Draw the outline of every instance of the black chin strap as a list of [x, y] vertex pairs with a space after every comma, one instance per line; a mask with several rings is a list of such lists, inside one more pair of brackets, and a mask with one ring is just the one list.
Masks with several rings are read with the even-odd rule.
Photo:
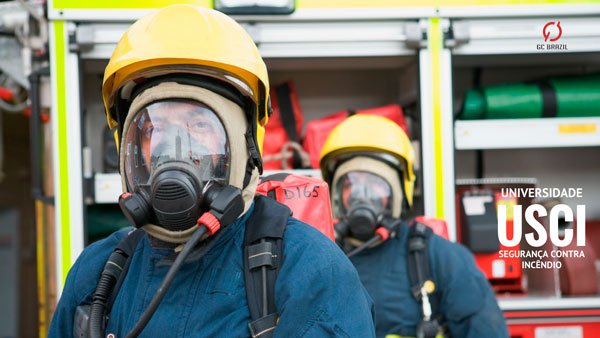
[[259, 168], [259, 174], [262, 174], [263, 170], [262, 165], [262, 159], [259, 151], [255, 142], [256, 137], [253, 134], [253, 130], [256, 130], [256, 121], [252, 121], [245, 134], [246, 144], [248, 151], [249, 158], [246, 164], [246, 168], [243, 183], [243, 190], [249, 185], [252, 174], [255, 168]]

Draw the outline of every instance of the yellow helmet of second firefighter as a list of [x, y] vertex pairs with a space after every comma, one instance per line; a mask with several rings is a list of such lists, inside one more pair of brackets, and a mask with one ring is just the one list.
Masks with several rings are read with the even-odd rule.
[[118, 43], [105, 71], [102, 92], [109, 128], [115, 128], [118, 124], [115, 110], [121, 94], [127, 90], [127, 85], [145, 78], [172, 73], [188, 73], [211, 77], [227, 82], [254, 103], [254, 112], [248, 122], [255, 126], [253, 138], [256, 146], [261, 153], [264, 136], [264, 127], [267, 122], [269, 113], [269, 85], [266, 67], [253, 40], [243, 28], [231, 18], [217, 11], [192, 5], [173, 5], [160, 10], [139, 20], [130, 27]]
[[350, 117], [333, 129], [326, 141], [320, 155], [320, 167], [324, 179], [331, 187], [335, 170], [342, 162], [357, 156], [367, 156], [379, 159], [398, 170], [407, 205], [412, 207], [415, 178], [414, 167], [415, 153], [408, 137], [401, 127], [391, 120], [375, 115], [362, 114]]

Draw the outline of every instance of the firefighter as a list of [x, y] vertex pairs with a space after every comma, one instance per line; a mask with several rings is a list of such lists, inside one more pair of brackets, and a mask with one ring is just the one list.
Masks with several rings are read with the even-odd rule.
[[480, 337], [508, 337], [505, 321], [489, 283], [478, 269], [471, 254], [464, 247], [431, 233], [429, 227], [418, 224], [410, 226], [405, 214], [412, 205], [415, 177], [413, 170], [415, 155], [409, 139], [401, 127], [387, 118], [371, 115], [354, 115], [337, 126], [328, 137], [321, 154], [320, 164], [323, 177], [330, 185], [333, 211], [336, 222], [336, 235], [344, 248], [352, 255], [351, 260], [359, 272], [360, 278], [375, 303], [376, 337], [438, 337], [448, 334], [453, 337], [471, 338]]
[[[374, 337], [372, 302], [352, 265], [335, 244], [313, 228], [291, 217], [286, 206], [253, 197], [262, 167], [260, 154], [265, 126], [269, 116], [269, 86], [266, 67], [253, 41], [240, 25], [220, 12], [191, 5], [173, 5], [141, 18], [129, 28], [118, 43], [105, 71], [102, 92], [109, 126], [117, 133], [123, 190], [119, 203], [130, 223], [143, 230], [120, 231], [87, 247], [70, 270], [50, 327], [49, 337], [92, 336], [143, 337]], [[271, 230], [266, 224], [282, 232], [269, 237]]]

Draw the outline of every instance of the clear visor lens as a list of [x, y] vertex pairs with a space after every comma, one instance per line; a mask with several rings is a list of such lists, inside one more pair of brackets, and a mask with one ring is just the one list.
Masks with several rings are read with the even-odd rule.
[[207, 106], [198, 102], [190, 100], [170, 100], [151, 103], [135, 114], [125, 134], [124, 145], [126, 178], [130, 189], [147, 184], [154, 171], [164, 164], [170, 162], [185, 162], [197, 168], [201, 177], [205, 180], [213, 179], [226, 182], [228, 178], [230, 159], [230, 151], [224, 126], [214, 111]]
[[338, 181], [335, 187], [334, 198], [334, 207], [337, 212], [337, 217], [341, 217], [346, 216], [351, 209], [357, 205], [367, 206], [377, 213], [390, 213], [392, 204], [392, 193], [391, 188], [387, 182], [380, 176], [368, 172], [357, 171], [344, 174]]

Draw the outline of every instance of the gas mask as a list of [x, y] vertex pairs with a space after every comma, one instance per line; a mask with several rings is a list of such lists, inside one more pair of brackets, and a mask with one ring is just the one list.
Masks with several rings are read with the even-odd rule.
[[340, 165], [334, 176], [333, 185], [333, 200], [334, 216], [339, 220], [335, 227], [337, 239], [344, 239], [354, 246], [358, 246], [375, 236], [379, 228], [388, 224], [395, 218], [399, 218], [402, 195], [397, 172], [387, 165], [374, 159], [366, 157], [356, 157]]
[[391, 205], [392, 199], [390, 186], [384, 179], [377, 175], [368, 172], [358, 171], [350, 172], [340, 177], [336, 184], [334, 199], [334, 207], [338, 212], [339, 217], [346, 225], [347, 229], [342, 229], [339, 225], [337, 230], [344, 237], [351, 237], [363, 241], [370, 239], [373, 235], [378, 225], [383, 218], [391, 216]]
[[[245, 151], [244, 131], [246, 127], [244, 114], [240, 107], [215, 93], [202, 88], [172, 83], [162, 83], [143, 92], [133, 102], [125, 124], [121, 149], [121, 170], [127, 192], [121, 196], [119, 203], [126, 217], [136, 227], [144, 226], [147, 232], [156, 238], [171, 243], [183, 243], [190, 237], [200, 216], [208, 210], [211, 201], [219, 194], [235, 193], [231, 186], [241, 190], [247, 155]], [[252, 196], [253, 192], [244, 190], [244, 212], [249, 204], [248, 195]], [[246, 188], [252, 190], [255, 186], [256, 171]]]

